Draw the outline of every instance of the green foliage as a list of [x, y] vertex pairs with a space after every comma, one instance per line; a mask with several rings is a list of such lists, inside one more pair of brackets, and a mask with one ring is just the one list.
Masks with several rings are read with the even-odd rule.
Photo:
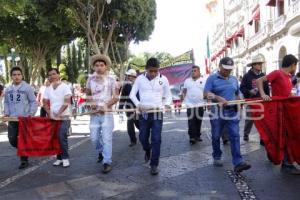
[[58, 69], [59, 69], [60, 76], [63, 80], [63, 78], [67, 80], [68, 80], [68, 78], [66, 66], [65, 64], [60, 64]]
[[85, 87], [86, 86], [87, 76], [86, 74], [79, 74], [78, 78], [77, 79], [77, 83], [79, 83], [81, 87]]

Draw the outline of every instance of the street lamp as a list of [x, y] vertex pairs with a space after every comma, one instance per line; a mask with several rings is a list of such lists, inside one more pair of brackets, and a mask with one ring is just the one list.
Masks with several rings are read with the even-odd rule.
[[15, 67], [18, 61], [20, 61], [20, 57], [15, 53], [15, 49], [13, 48], [11, 48], [10, 51], [11, 52], [9, 56], [7, 58], [8, 61], [11, 62], [12, 62], [12, 67]]

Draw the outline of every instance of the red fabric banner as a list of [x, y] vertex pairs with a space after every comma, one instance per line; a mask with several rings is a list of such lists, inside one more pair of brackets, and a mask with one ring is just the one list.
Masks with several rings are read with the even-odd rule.
[[19, 117], [18, 145], [17, 156], [46, 156], [59, 154], [61, 153], [61, 149], [59, 141], [59, 130], [61, 123], [60, 121], [50, 120], [52, 119], [41, 117]]
[[284, 157], [285, 151], [287, 150], [288, 155], [290, 162], [296, 162], [300, 165], [300, 133], [297, 125], [300, 124], [300, 97], [284, 98], [276, 98], [276, 97], [271, 99], [272, 101], [263, 102], [260, 104], [250, 105], [252, 110], [252, 116], [254, 120], [255, 125], [265, 145], [266, 150], [271, 159], [274, 164], [280, 164]]

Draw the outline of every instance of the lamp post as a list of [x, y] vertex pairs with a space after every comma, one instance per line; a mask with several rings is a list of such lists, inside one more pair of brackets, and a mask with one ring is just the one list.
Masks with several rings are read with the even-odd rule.
[[[89, 38], [89, 34], [91, 30], [91, 15], [95, 8], [91, 3], [91, 1], [89, 0], [88, 1], [87, 5], [85, 9], [86, 9], [87, 17], [87, 22], [88, 28], [87, 35], [88, 42], [87, 47], [87, 51], [88, 61], [91, 59], [89, 59], [90, 57], [90, 40], [88, 38]], [[106, 3], [109, 4], [111, 3], [111, 0], [105, 0]], [[90, 67], [88, 67], [88, 74], [90, 74]]]

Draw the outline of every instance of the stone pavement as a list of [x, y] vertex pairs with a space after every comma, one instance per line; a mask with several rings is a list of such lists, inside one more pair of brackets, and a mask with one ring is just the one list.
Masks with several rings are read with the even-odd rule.
[[108, 174], [101, 174], [102, 166], [96, 162], [97, 155], [89, 141], [88, 118], [83, 116], [72, 123], [73, 133], [69, 139], [70, 145], [71, 167], [67, 168], [55, 167], [51, 166], [54, 158], [30, 158], [31, 164], [27, 170], [17, 170], [19, 162], [15, 155], [15, 151], [7, 142], [5, 133], [0, 133], [0, 155], [1, 159], [0, 172], [0, 199], [135, 199], [216, 199], [290, 199], [300, 199], [300, 176], [282, 174], [278, 166], [272, 165], [266, 158], [264, 148], [260, 146], [258, 137], [253, 128], [249, 143], [241, 142], [241, 148], [245, 159], [252, 164], [252, 168], [240, 176], [232, 173], [232, 168], [230, 152], [230, 146], [224, 146], [224, 167], [218, 168], [212, 166], [210, 138], [210, 126], [208, 121], [203, 122], [202, 131], [204, 141], [193, 146], [189, 146], [187, 131], [187, 122], [185, 118], [186, 113], [182, 113], [180, 117], [175, 118], [174, 114], [165, 118], [162, 139], [160, 166], [160, 172], [158, 176], [150, 176], [149, 171], [149, 166], [143, 162], [143, 153], [140, 143], [132, 148], [128, 147], [129, 141], [126, 131], [126, 122], [119, 123], [119, 117], [115, 116], [116, 125], [113, 140], [113, 171]]

